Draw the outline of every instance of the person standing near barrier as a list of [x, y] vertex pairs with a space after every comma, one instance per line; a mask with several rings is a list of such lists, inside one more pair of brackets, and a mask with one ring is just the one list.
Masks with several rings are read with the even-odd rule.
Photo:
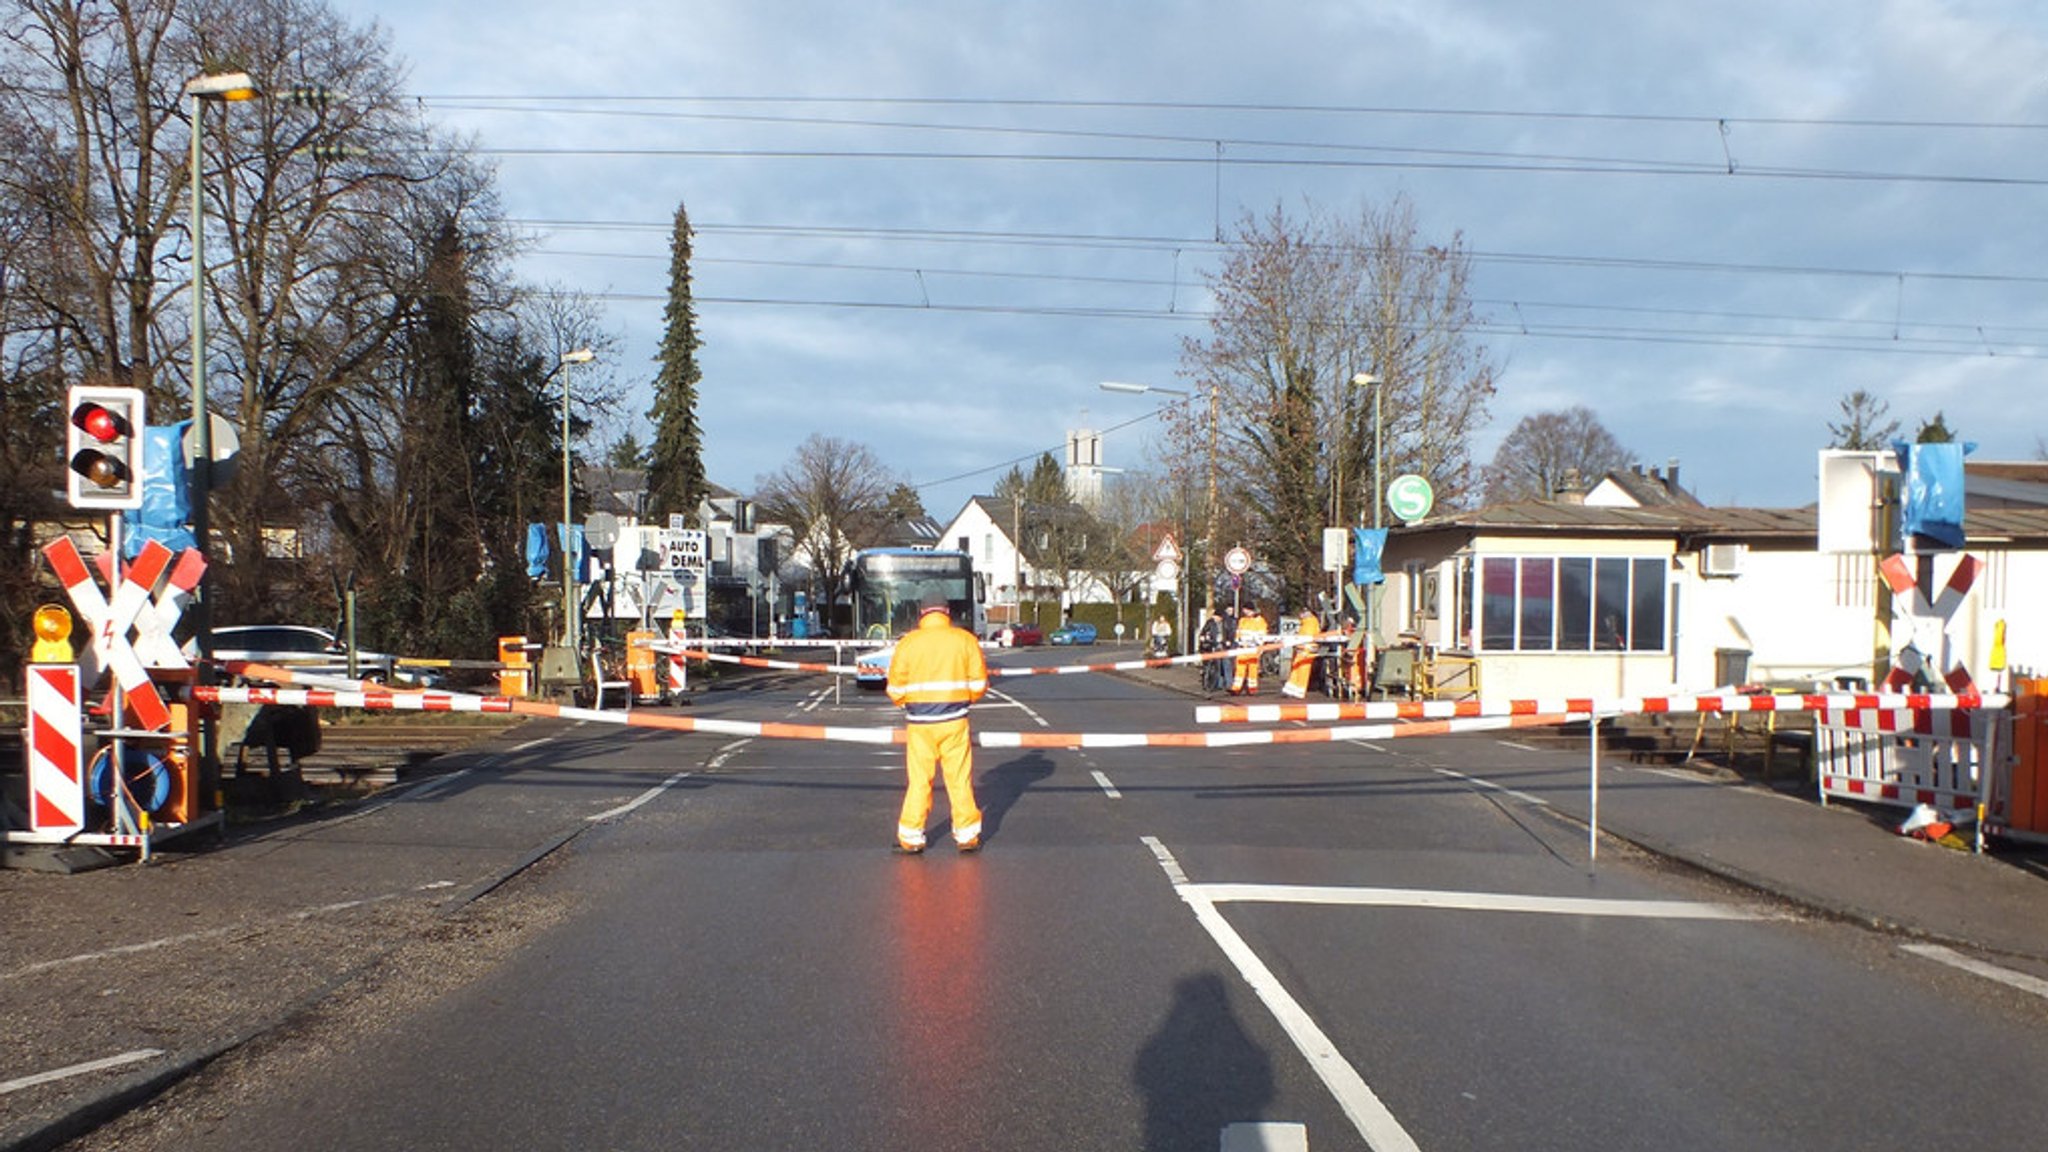
[[1291, 654], [1290, 673], [1282, 688], [1283, 696], [1294, 699], [1306, 699], [1312, 674], [1321, 653], [1319, 621], [1313, 607], [1303, 609], [1299, 617], [1298, 628]]
[[[1222, 651], [1226, 646], [1224, 635], [1224, 610], [1207, 614], [1198, 630], [1197, 643], [1197, 652], [1206, 655]], [[1228, 685], [1222, 673], [1222, 661], [1218, 659], [1204, 659], [1199, 666], [1201, 684], [1205, 692], [1220, 690]]]
[[1259, 690], [1261, 650], [1268, 637], [1268, 624], [1255, 604], [1244, 609], [1237, 622], [1235, 672], [1231, 690], [1231, 694], [1256, 695]]
[[951, 621], [949, 603], [942, 595], [930, 594], [921, 600], [918, 624], [897, 643], [889, 665], [886, 689], [891, 700], [905, 709], [907, 786], [895, 839], [898, 852], [920, 854], [926, 846], [926, 821], [930, 813], [934, 770], [942, 770], [956, 846], [963, 853], [979, 850], [983, 816], [975, 801], [972, 782], [973, 743], [967, 719], [970, 706], [987, 693], [988, 670], [977, 638]]

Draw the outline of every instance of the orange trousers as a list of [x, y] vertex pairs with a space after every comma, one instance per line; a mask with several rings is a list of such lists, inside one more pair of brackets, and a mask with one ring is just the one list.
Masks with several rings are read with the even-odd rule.
[[1259, 690], [1261, 653], [1255, 648], [1236, 657], [1232, 691], [1256, 694]]
[[1295, 699], [1304, 699], [1307, 695], [1314, 667], [1320, 650], [1313, 644], [1304, 644], [1293, 648], [1289, 676], [1282, 689], [1283, 696]]
[[975, 801], [972, 783], [973, 745], [967, 718], [956, 720], [907, 724], [907, 790], [899, 817], [898, 840], [908, 847], [922, 847], [926, 842], [925, 826], [932, 804], [934, 771], [943, 768], [943, 780], [951, 811], [952, 832], [957, 844], [976, 839], [981, 833], [982, 814]]

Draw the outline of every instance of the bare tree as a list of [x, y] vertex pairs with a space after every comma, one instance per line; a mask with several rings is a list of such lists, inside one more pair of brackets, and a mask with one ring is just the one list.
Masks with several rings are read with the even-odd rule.
[[[1469, 499], [1476, 484], [1468, 437], [1484, 420], [1497, 370], [1471, 333], [1476, 322], [1469, 295], [1470, 260], [1458, 235], [1445, 244], [1423, 243], [1411, 203], [1398, 197], [1382, 210], [1366, 208], [1353, 220], [1339, 220], [1312, 209], [1299, 221], [1277, 208], [1264, 219], [1244, 219], [1220, 271], [1210, 279], [1218, 308], [1208, 338], [1183, 344], [1184, 373], [1205, 387], [1218, 387], [1221, 404], [1219, 436], [1227, 506], [1241, 515], [1250, 541], [1279, 577], [1283, 593], [1300, 598], [1321, 585], [1318, 526], [1361, 519], [1378, 495], [1369, 491], [1376, 459], [1383, 478], [1411, 469], [1429, 478], [1447, 507]], [[1353, 386], [1365, 374], [1380, 381], [1368, 387]]]
[[1485, 498], [1490, 503], [1529, 499], [1544, 500], [1558, 495], [1570, 475], [1591, 483], [1611, 470], [1626, 466], [1633, 457], [1586, 406], [1575, 406], [1566, 410], [1536, 413], [1524, 417], [1503, 441], [1486, 471]]
[[1832, 448], [1855, 451], [1874, 451], [1886, 447], [1897, 434], [1900, 423], [1895, 419], [1886, 419], [1889, 405], [1861, 388], [1844, 395], [1839, 402], [1843, 422], [1828, 424]]
[[832, 605], [840, 594], [844, 567], [855, 551], [876, 543], [887, 526], [891, 494], [899, 482], [866, 445], [814, 433], [798, 447], [794, 456], [781, 470], [757, 479], [755, 497], [762, 519], [789, 526], [797, 546], [809, 556], [825, 605]]

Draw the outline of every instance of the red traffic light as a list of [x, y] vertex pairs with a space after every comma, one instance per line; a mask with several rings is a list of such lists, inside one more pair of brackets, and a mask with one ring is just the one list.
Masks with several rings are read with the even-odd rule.
[[140, 390], [132, 388], [78, 385], [68, 390], [69, 422], [66, 450], [69, 501], [74, 508], [126, 509], [141, 506], [142, 436], [146, 423], [144, 399]]
[[109, 443], [123, 436], [132, 435], [132, 429], [126, 419], [120, 414], [98, 403], [86, 402], [80, 404], [73, 410], [71, 418], [74, 424], [94, 439], [102, 443]]

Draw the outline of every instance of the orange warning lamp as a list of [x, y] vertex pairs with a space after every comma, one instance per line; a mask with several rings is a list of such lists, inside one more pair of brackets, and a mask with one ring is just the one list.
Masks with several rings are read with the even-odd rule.
[[36, 609], [32, 618], [32, 626], [35, 638], [31, 654], [31, 663], [71, 663], [74, 659], [74, 651], [69, 639], [73, 628], [73, 619], [69, 611], [57, 604], [44, 604]]

